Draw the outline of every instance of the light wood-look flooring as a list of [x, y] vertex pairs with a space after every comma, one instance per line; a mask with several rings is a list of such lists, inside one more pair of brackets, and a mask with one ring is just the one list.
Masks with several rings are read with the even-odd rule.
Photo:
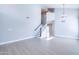
[[78, 55], [79, 53], [79, 40], [77, 39], [72, 39], [64, 38], [56, 37], [50, 40], [42, 39], [38, 38], [34, 38], [21, 41], [13, 43], [2, 45], [0, 47], [0, 55]]

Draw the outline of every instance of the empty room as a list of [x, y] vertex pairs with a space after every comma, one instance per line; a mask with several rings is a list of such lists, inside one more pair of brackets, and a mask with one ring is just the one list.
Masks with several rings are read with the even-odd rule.
[[79, 55], [79, 4], [0, 4], [0, 55]]

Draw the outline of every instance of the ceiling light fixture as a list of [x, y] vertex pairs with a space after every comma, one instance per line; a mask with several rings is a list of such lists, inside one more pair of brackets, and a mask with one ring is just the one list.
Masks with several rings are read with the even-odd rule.
[[63, 23], [65, 20], [65, 5], [63, 3], [62, 8], [62, 12], [61, 19]]

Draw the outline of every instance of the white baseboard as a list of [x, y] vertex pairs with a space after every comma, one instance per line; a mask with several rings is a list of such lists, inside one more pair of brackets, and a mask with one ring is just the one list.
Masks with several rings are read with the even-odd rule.
[[32, 38], [36, 37], [34, 36], [29, 36], [31, 37], [27, 37], [20, 39], [9, 41], [0, 43], [0, 45], [8, 44], [20, 41]]
[[55, 36], [59, 37], [68, 38], [75, 39], [79, 39], [78, 37], [67, 36], [63, 35], [59, 35], [55, 34]]

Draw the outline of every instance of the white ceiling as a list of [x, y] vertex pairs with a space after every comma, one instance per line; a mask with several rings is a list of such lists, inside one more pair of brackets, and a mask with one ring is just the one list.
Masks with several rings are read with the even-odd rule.
[[[46, 7], [53, 8], [63, 8], [63, 4], [41, 4], [42, 9], [43, 8], [48, 8]], [[64, 8], [79, 8], [79, 4], [64, 4]]]

